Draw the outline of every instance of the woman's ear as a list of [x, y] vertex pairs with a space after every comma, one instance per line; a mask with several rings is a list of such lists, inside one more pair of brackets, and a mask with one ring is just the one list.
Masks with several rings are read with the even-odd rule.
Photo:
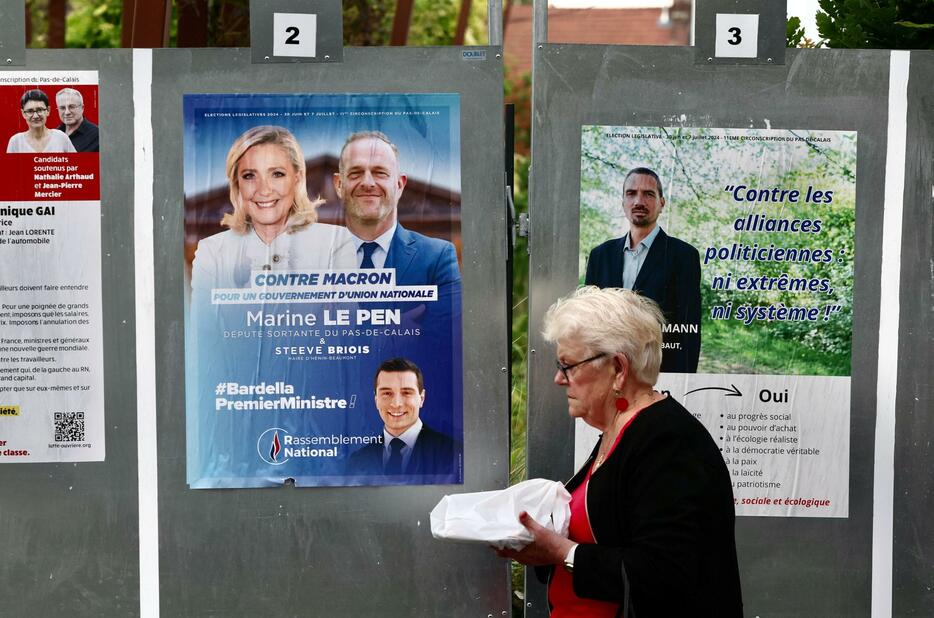
[[628, 377], [629, 371], [629, 359], [623, 354], [618, 352], [613, 355], [613, 362], [616, 373], [614, 379], [614, 389], [620, 391], [623, 387]]

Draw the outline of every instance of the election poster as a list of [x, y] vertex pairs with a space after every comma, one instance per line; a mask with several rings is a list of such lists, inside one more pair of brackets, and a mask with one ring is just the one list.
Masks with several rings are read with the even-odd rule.
[[463, 484], [463, 447], [460, 247], [460, 102], [457, 94], [314, 94], [190, 94], [184, 96], [184, 157], [186, 309], [185, 340], [187, 479], [190, 488], [263, 487], [292, 482], [297, 486]]
[[98, 74], [93, 71], [0, 71], [0, 159], [7, 179], [0, 190], [0, 256], [4, 265], [0, 277], [0, 463], [104, 461], [105, 455], [101, 275], [101, 215], [98, 142]]
[[[719, 446], [732, 477], [737, 514], [754, 516], [848, 517], [851, 357], [857, 133], [841, 131], [608, 126], [582, 127], [579, 272], [581, 284], [634, 289], [658, 302], [665, 315], [662, 371], [656, 388], [669, 393], [701, 420]], [[597, 437], [582, 425], [577, 429], [576, 460], [583, 461]]]

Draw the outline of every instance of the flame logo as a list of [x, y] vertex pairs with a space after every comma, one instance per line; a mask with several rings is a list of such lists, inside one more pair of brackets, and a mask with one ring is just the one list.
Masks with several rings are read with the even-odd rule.
[[[289, 461], [290, 457], [286, 456], [289, 451], [283, 447], [283, 441], [288, 442], [289, 431], [280, 427], [270, 427], [261, 433], [258, 438], [256, 444], [256, 451], [260, 459], [266, 463], [275, 466], [282, 465]], [[279, 437], [281, 432], [283, 437]]]
[[271, 445], [269, 454], [270, 458], [273, 462], [278, 462], [278, 456], [281, 451], [281, 445], [278, 431], [275, 431]]

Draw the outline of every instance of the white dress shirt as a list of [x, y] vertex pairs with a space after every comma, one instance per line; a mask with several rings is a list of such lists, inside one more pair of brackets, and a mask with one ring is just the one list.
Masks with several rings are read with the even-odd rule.
[[637, 244], [635, 248], [630, 248], [631, 242], [629, 231], [624, 238], [623, 267], [622, 287], [629, 290], [633, 289], [635, 282], [653, 242], [659, 233], [660, 228], [657, 224], [650, 233], [641, 241]]
[[359, 238], [351, 232], [351, 236], [357, 253], [357, 259], [356, 264], [359, 268], [364, 258], [362, 245], [366, 242], [375, 242], [378, 246], [374, 251], [371, 257], [375, 269], [380, 269], [384, 268], [389, 249], [398, 223], [394, 223], [388, 230], [372, 241], [366, 241]]
[[399, 436], [394, 436], [387, 431], [384, 426], [383, 433], [384, 440], [383, 445], [384, 447], [382, 460], [384, 468], [388, 462], [391, 452], [390, 442], [394, 438], [400, 438], [406, 445], [401, 449], [402, 459], [402, 469], [404, 472], [411, 458], [412, 452], [419, 434], [423, 425], [421, 419], [417, 419], [415, 423]]

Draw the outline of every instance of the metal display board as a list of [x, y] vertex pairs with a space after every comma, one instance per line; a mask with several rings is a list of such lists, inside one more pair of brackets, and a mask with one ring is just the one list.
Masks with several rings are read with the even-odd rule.
[[[83, 248], [89, 252], [100, 252], [102, 268], [104, 410], [92, 411], [105, 417], [106, 460], [98, 462], [74, 463], [32, 463], [0, 465], [0, 537], [4, 558], [0, 564], [0, 616], [15, 616], [69, 614], [84, 616], [139, 615], [138, 498], [135, 345], [133, 218], [133, 116], [131, 51], [124, 50], [28, 50], [24, 59], [28, 71], [97, 71], [99, 80], [100, 142], [100, 207], [101, 245]], [[54, 273], [52, 265], [37, 265], [41, 269]], [[7, 178], [11, 185], [23, 179]]]
[[[904, 144], [892, 133], [899, 120], [889, 99], [897, 84], [889, 68], [903, 66], [908, 52], [848, 50], [788, 50], [785, 66], [719, 66], [694, 63], [694, 50], [686, 48], [536, 44], [535, 54], [532, 167], [530, 182], [530, 280], [528, 476], [567, 480], [572, 475], [573, 431], [562, 389], [554, 387], [554, 351], [540, 336], [543, 314], [554, 300], [571, 292], [578, 284], [578, 231], [581, 178], [581, 127], [585, 125], [668, 126], [846, 130], [858, 132], [856, 236], [857, 255], [854, 279], [848, 518], [738, 517], [736, 532], [746, 615], [755, 616], [860, 616], [877, 615], [928, 615], [934, 607], [919, 582], [931, 580], [931, 565], [915, 548], [931, 545], [934, 529], [930, 523], [932, 450], [922, 436], [933, 432], [931, 368], [931, 280], [929, 268], [932, 253], [931, 166], [934, 141], [930, 86], [933, 54], [912, 52], [908, 80], [907, 160], [892, 173], [885, 167]], [[890, 405], [880, 393], [896, 376], [882, 354], [896, 341], [885, 336], [881, 309], [897, 320], [897, 389]], [[891, 295], [880, 293], [884, 246], [901, 254], [900, 284]], [[527, 616], [547, 616], [544, 588], [529, 571], [526, 578]], [[892, 227], [893, 201], [902, 202], [899, 186], [891, 182], [904, 171], [904, 226], [893, 230], [890, 243], [882, 243], [884, 224]], [[891, 494], [886, 501], [884, 487], [892, 488], [892, 464], [885, 461], [886, 448], [894, 450], [895, 510], [894, 546], [884, 524], [886, 512], [891, 522]], [[894, 556], [894, 596], [885, 579], [885, 558]], [[896, 431], [886, 447], [888, 424]]]
[[713, 64], [784, 64], [786, 51], [786, 3], [772, 0], [703, 0], [697, 2], [694, 28], [695, 62]]
[[[505, 312], [490, 312], [489, 307], [505, 307], [506, 228], [504, 211], [502, 95], [502, 64], [498, 48], [484, 48], [487, 60], [463, 59], [463, 48], [345, 48], [343, 64], [253, 65], [250, 50], [152, 50], [153, 214], [155, 233], [156, 338], [159, 465], [159, 578], [162, 615], [170, 616], [219, 614], [242, 617], [272, 612], [331, 616], [506, 615], [509, 609], [508, 566], [485, 548], [439, 542], [431, 537], [428, 513], [444, 494], [500, 488], [507, 484], [509, 463], [507, 356], [501, 342], [507, 337]], [[183, 93], [300, 93], [431, 92], [459, 94], [461, 110], [462, 248], [464, 371], [464, 485], [298, 489], [288, 486], [259, 490], [193, 491], [185, 485], [185, 418], [183, 353], [182, 114]]]
[[20, 8], [15, 2], [9, 2], [4, 8], [10, 7], [15, 10], [3, 10], [0, 14], [0, 66], [22, 66], [25, 62], [26, 57], [25, 50], [25, 11], [15, 9]]
[[931, 594], [932, 564], [925, 552], [917, 549], [934, 545], [934, 527], [930, 514], [934, 508], [934, 494], [930, 471], [934, 465], [934, 448], [928, 437], [934, 434], [934, 382], [931, 378], [934, 356], [934, 311], [930, 300], [934, 295], [934, 278], [930, 269], [934, 256], [934, 103], [931, 86], [934, 81], [934, 52], [912, 52], [910, 58], [907, 92], [904, 200], [904, 222], [899, 237], [903, 248], [899, 281], [899, 300], [901, 307], [897, 342], [892, 342], [898, 365], [898, 380], [893, 386], [896, 417], [893, 443], [895, 479], [893, 491], [894, 531], [894, 553], [892, 585], [892, 611], [895, 616], [934, 615], [934, 598]]
[[343, 41], [341, 0], [318, 0], [311, 2], [304, 0], [252, 0], [250, 9], [252, 62], [258, 63], [307, 62], [340, 62], [343, 57]]

